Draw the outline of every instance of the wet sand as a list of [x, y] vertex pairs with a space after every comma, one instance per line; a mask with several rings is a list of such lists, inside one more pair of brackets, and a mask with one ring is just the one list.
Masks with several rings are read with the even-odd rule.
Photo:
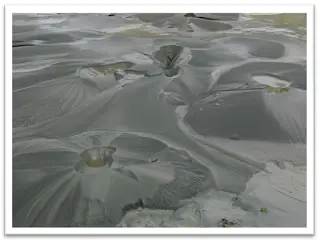
[[[18, 227], [114, 227], [306, 227], [306, 45], [303, 16], [272, 16], [233, 14], [118, 14], [112, 16], [106, 14], [21, 14], [13, 16], [13, 226]], [[115, 149], [110, 154], [106, 149]]]

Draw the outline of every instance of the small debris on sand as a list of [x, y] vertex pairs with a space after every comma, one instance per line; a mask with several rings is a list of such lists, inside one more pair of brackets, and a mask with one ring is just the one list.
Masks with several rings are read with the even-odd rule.
[[236, 225], [236, 224], [235, 220], [229, 220], [225, 218], [222, 218], [220, 222], [218, 224], [219, 227], [231, 227]]
[[268, 209], [266, 208], [260, 208], [260, 212], [265, 214], [268, 213]]

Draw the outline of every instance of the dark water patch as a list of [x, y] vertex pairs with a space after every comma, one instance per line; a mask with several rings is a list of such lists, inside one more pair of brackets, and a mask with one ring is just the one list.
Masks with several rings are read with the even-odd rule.
[[144, 22], [154, 22], [161, 21], [170, 17], [174, 16], [176, 14], [168, 13], [142, 13], [140, 14], [136, 14], [135, 16], [140, 20]]
[[185, 16], [183, 17], [195, 17], [197, 16], [193, 13], [187, 13], [183, 15]]
[[190, 17], [202, 19], [216, 21], [233, 21], [238, 20], [239, 16], [239, 14], [235, 13], [187, 13], [183, 15], [185, 16], [183, 17]]
[[19, 47], [34, 46], [34, 44], [23, 41], [13, 41], [12, 43], [12, 47], [14, 48]]
[[238, 20], [240, 14], [236, 13], [195, 13], [195, 15], [196, 17], [211, 20], [229, 21], [234, 21]]
[[196, 17], [200, 19], [211, 20], [215, 21], [220, 20], [218, 18], [204, 17], [198, 16], [200, 17]]
[[224, 23], [211, 20], [196, 18], [192, 18], [191, 17], [190, 22], [194, 24], [198, 27], [204, 30], [213, 31], [221, 31], [228, 30], [232, 29], [232, 25], [231, 25]]

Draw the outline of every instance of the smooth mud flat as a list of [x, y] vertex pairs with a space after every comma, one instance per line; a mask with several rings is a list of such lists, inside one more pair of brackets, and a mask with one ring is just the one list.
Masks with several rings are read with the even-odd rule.
[[302, 14], [192, 14], [14, 14], [13, 20], [13, 227], [289, 227], [306, 227], [306, 17]]

